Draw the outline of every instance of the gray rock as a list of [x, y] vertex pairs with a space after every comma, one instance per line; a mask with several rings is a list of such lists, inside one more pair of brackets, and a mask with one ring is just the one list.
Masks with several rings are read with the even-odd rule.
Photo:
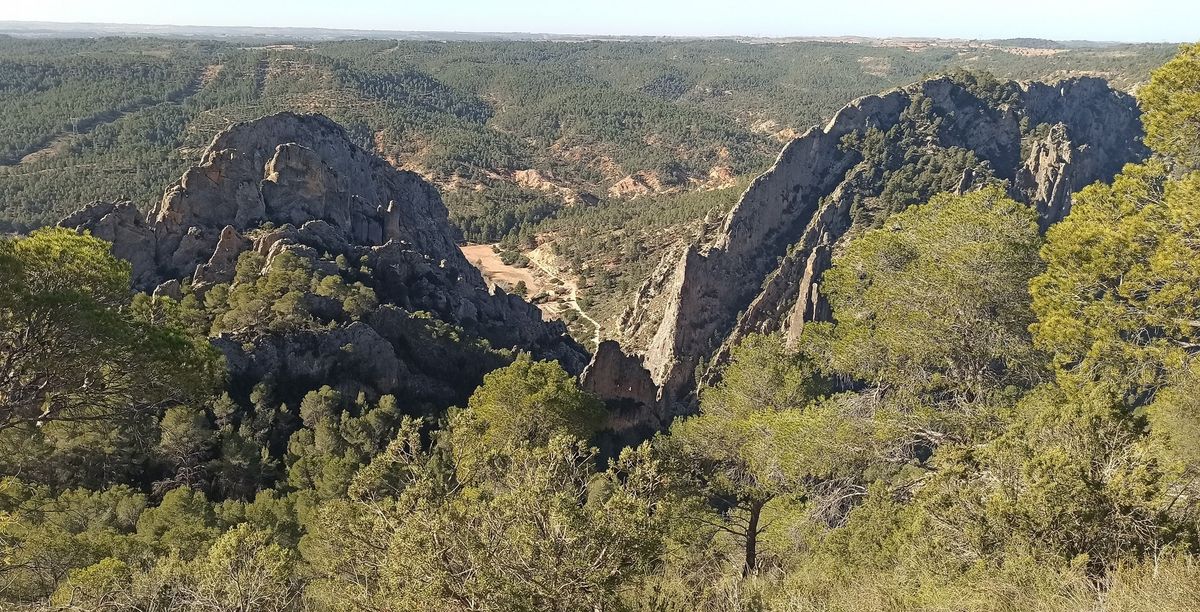
[[[1044, 228], [1069, 213], [1071, 192], [1096, 181], [1108, 181], [1123, 165], [1145, 157], [1138, 110], [1133, 97], [1110, 89], [1104, 81], [1092, 78], [1071, 79], [1054, 85], [1032, 83], [1014, 87], [1016, 102], [997, 106], [983, 100], [948, 78], [938, 78], [852, 102], [822, 128], [815, 127], [785, 146], [774, 166], [755, 180], [721, 223], [707, 224], [700, 240], [673, 254], [650, 276], [622, 317], [626, 350], [640, 350], [641, 363], [657, 387], [656, 421], [662, 422], [693, 409], [697, 369], [703, 369], [701, 380], [713, 381], [736, 340], [751, 332], [784, 332], [794, 343], [806, 322], [829, 319], [829, 307], [820, 291], [820, 279], [853, 224], [850, 207], [873, 169], [860, 166], [861, 154], [840, 146], [844, 135], [874, 127], [884, 132], [899, 122], [905, 108], [918, 96], [930, 101], [932, 118], [938, 119], [937, 145], [972, 150], [992, 173], [992, 179], [1010, 181], [1015, 196], [1037, 208]], [[1049, 136], [1033, 144], [1028, 159], [1021, 159], [1022, 119], [1027, 125], [1054, 124]], [[973, 175], [960, 180], [959, 190], [973, 189], [987, 178]], [[598, 389], [612, 384], [593, 381]]]
[[1017, 174], [1015, 185], [1017, 192], [1028, 200], [1036, 203], [1039, 215], [1039, 225], [1043, 231], [1066, 216], [1070, 208], [1074, 177], [1080, 170], [1079, 166], [1073, 163], [1074, 150], [1068, 137], [1065, 124], [1059, 123], [1053, 126], [1046, 137], [1033, 143], [1029, 157]]
[[[489, 291], [479, 272], [468, 263], [457, 246], [458, 235], [436, 190], [414, 173], [399, 170], [353, 143], [342, 128], [323, 116], [283, 113], [232, 126], [216, 136], [200, 161], [167, 190], [160, 203], [143, 218], [131, 204], [92, 204], [60, 224], [113, 242], [113, 253], [132, 262], [136, 288], [172, 290], [187, 276], [200, 294], [212, 285], [233, 280], [239, 256], [250, 248], [265, 258], [264, 274], [283, 253], [293, 254], [324, 275], [345, 274], [350, 282], [365, 278], [382, 304], [366, 317], [371, 323], [347, 321], [339, 301], [313, 294], [304, 295], [305, 305], [318, 320], [334, 322], [328, 330], [279, 333], [259, 329], [213, 340], [226, 355], [232, 381], [246, 389], [261, 380], [292, 381], [296, 390], [325, 383], [375, 396], [385, 392], [445, 406], [464, 399], [488, 370], [503, 364], [476, 343], [447, 339], [430, 332], [429, 321], [412, 315], [424, 310], [440, 321], [463, 328], [467, 338], [481, 337], [492, 347], [531, 352], [537, 358], [559, 360], [568, 371], [577, 375], [587, 363], [587, 353], [567, 335], [564, 324], [542, 322], [540, 310], [518, 297]], [[343, 272], [334, 260], [341, 254], [353, 263]]]
[[177, 279], [171, 279], [159, 285], [153, 292], [152, 296], [157, 299], [160, 298], [169, 298], [177, 301], [182, 299], [183, 296], [181, 284]]
[[608, 340], [600, 343], [590, 363], [581, 375], [581, 387], [619, 407], [609, 414], [608, 428], [619, 433], [649, 425], [653, 428], [660, 428], [666, 425], [658, 420], [660, 416], [656, 410], [658, 387], [636, 357], [624, 354], [617, 342]]
[[[140, 222], [133, 218], [137, 210], [119, 205], [94, 205], [62, 221], [64, 226], [105, 232], [126, 254], [135, 255], [139, 269], [135, 279], [140, 288], [151, 288], [164, 280], [193, 274], [197, 265], [206, 262], [214, 252], [224, 227], [229, 226], [242, 233], [258, 228], [264, 222], [297, 227], [316, 220], [324, 223], [319, 236], [328, 244], [380, 245], [389, 240], [403, 240], [423, 252], [434, 253], [459, 268], [470, 267], [455, 247], [459, 235], [448, 222], [446, 209], [435, 189], [414, 173], [399, 170], [353, 144], [342, 128], [323, 116], [282, 113], [230, 127], [216, 136], [199, 163], [168, 188], [160, 203]], [[103, 215], [116, 211], [122, 216], [101, 229]], [[136, 240], [121, 233], [148, 231], [152, 238]]]
[[229, 283], [234, 279], [238, 257], [251, 246], [251, 242], [241, 236], [232, 225], [227, 225], [221, 232], [216, 245], [211, 256], [206, 263], [198, 265], [193, 276], [192, 285], [193, 289], [201, 294], [206, 288], [219, 283]]
[[353, 323], [347, 326], [324, 330], [301, 331], [285, 334], [221, 336], [213, 341], [224, 355], [234, 380], [263, 380], [303, 381], [315, 387], [325, 383], [353, 393], [363, 390], [374, 396], [398, 391], [404, 367], [390, 344], [371, 327], [363, 323]]
[[88, 205], [60, 222], [58, 226], [82, 232], [87, 230], [95, 237], [112, 243], [112, 254], [130, 262], [132, 270], [132, 282], [137, 286], [145, 288], [156, 286], [162, 281], [156, 273], [154, 229], [144, 223], [136, 207], [130, 202], [113, 203], [97, 202]]

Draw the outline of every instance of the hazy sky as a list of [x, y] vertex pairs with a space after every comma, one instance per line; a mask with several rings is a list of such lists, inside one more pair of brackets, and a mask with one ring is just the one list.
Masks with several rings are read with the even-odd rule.
[[1192, 41], [1200, 39], [1200, 0], [1017, 0], [995, 1], [949, 0], [610, 0], [598, 2], [569, 0], [1, 0], [0, 20], [197, 25], [282, 26], [395, 30], [433, 30], [559, 33], [563, 34], [819, 36], [840, 35], [998, 38], [1022, 36], [1047, 38], [1137, 41]]

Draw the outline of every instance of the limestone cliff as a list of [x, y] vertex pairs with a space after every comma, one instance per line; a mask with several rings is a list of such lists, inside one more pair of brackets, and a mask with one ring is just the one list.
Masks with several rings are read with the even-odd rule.
[[[181, 282], [200, 297], [213, 286], [233, 280], [240, 255], [252, 250], [265, 258], [264, 273], [284, 251], [307, 261], [308, 268], [328, 274], [341, 274], [336, 260], [355, 262], [354, 274], [365, 277], [380, 305], [360, 321], [336, 321], [326, 329], [287, 334], [231, 331], [213, 339], [226, 355], [234, 383], [251, 384], [259, 380], [298, 381], [302, 387], [334, 383], [349, 392], [393, 393], [416, 402], [442, 403], [460, 400], [495, 363], [467, 347], [431, 335], [426, 316], [462, 329], [468, 336], [485, 339], [492, 348], [526, 350], [541, 358], [557, 359], [573, 374], [586, 365], [587, 353], [567, 335], [561, 322], [542, 322], [539, 309], [499, 290], [492, 292], [456, 247], [457, 236], [437, 191], [417, 175], [397, 169], [355, 145], [341, 127], [323, 116], [282, 113], [230, 127], [216, 136], [198, 163], [167, 189], [161, 201], [143, 217], [131, 203], [94, 203], [59, 223], [113, 242], [113, 253], [131, 262], [135, 287], [167, 296], [179, 296]], [[317, 296], [311, 296], [315, 308], [326, 307]]]
[[[773, 167], [754, 181], [721, 225], [686, 247], [647, 281], [623, 316], [626, 350], [641, 349], [641, 363], [658, 389], [653, 405], [645, 406], [644, 420], [661, 424], [692, 407], [697, 380], [711, 377], [734, 341], [751, 332], [781, 332], [794, 341], [808, 321], [829, 319], [830, 313], [820, 290], [820, 279], [847, 236], [882, 222], [886, 215], [940, 191], [966, 190], [987, 182], [1006, 184], [1012, 196], [1037, 208], [1044, 228], [1069, 212], [1071, 193], [1093, 182], [1109, 180], [1123, 165], [1143, 157], [1138, 109], [1132, 97], [1110, 89], [1104, 81], [1092, 78], [1072, 79], [1055, 84], [977, 83], [943, 77], [853, 101], [823, 127], [814, 127], [784, 147]], [[624, 354], [618, 350], [598, 353], [598, 360]], [[591, 372], [615, 370], [609, 364], [594, 364]]]

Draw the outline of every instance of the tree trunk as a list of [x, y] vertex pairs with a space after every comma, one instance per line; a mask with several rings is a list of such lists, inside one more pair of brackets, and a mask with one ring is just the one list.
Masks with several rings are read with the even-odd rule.
[[745, 555], [745, 561], [743, 571], [743, 576], [748, 577], [755, 571], [757, 564], [757, 537], [759, 533], [759, 521], [764, 502], [756, 501], [751, 501], [749, 507], [749, 518], [746, 532]]

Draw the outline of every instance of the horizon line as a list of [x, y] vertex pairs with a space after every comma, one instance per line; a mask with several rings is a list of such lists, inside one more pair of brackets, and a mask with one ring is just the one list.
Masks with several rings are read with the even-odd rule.
[[[81, 22], [33, 20], [0, 20], [0, 30], [9, 25], [44, 26], [47, 32], [53, 27], [152, 28], [165, 28], [215, 30], [257, 30], [261, 31], [284, 30], [355, 34], [359, 33], [436, 35], [443, 34], [502, 36], [528, 36], [548, 38], [671, 39], [689, 40], [748, 39], [752, 40], [853, 42], [846, 39], [869, 41], [995, 42], [1024, 39], [1065, 44], [1092, 43], [1108, 45], [1135, 44], [1184, 44], [1188, 41], [1112, 40], [1090, 39], [1062, 39], [1033, 36], [1012, 36], [992, 38], [909, 35], [897, 35], [875, 36], [859, 34], [819, 35], [693, 34], [631, 34], [565, 33], [530, 31], [464, 30], [412, 30], [369, 28], [335, 28], [312, 26], [212, 25], [173, 23], [140, 23], [87, 21]], [[61, 29], [55, 33], [70, 34], [71, 30]]]

